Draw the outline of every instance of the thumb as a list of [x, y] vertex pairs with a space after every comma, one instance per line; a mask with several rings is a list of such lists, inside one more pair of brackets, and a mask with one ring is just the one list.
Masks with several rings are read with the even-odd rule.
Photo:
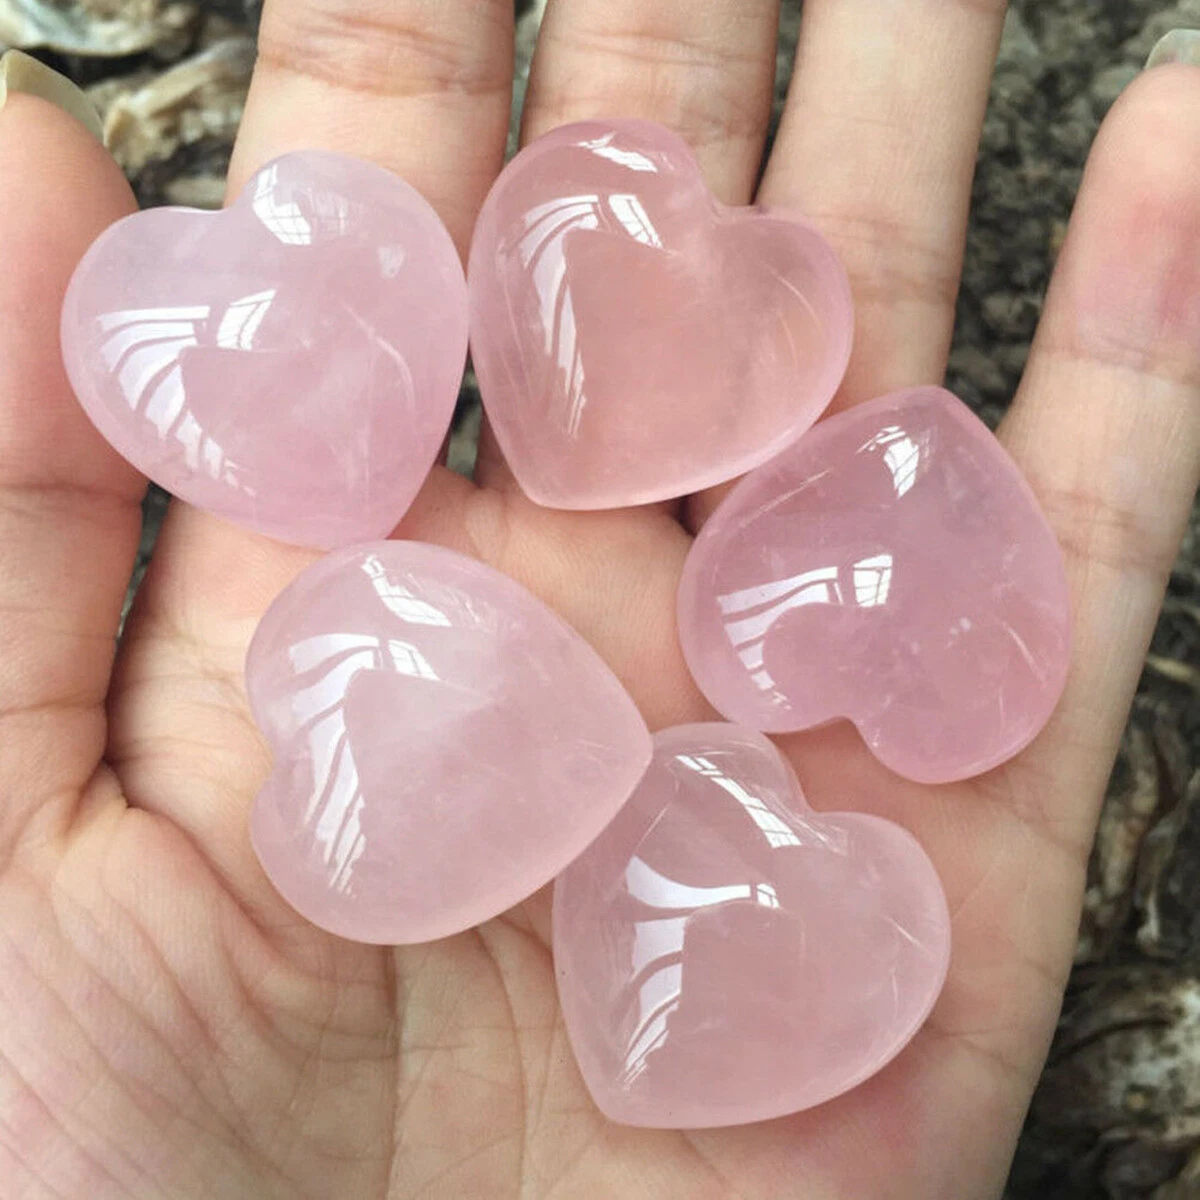
[[136, 207], [129, 188], [95, 136], [96, 124], [86, 125], [70, 113], [87, 114], [86, 99], [65, 80], [25, 56], [12, 51], [0, 60], [0, 391], [0, 865], [31, 830], [61, 829], [96, 771], [105, 743], [104, 706], [123, 598], [137, 546], [144, 481], [108, 447], [88, 421], [71, 392], [61, 362], [58, 331], [62, 297], [75, 264], [99, 231]]

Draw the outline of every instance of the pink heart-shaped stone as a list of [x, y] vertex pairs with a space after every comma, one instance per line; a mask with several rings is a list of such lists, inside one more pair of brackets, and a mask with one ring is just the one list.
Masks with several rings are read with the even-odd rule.
[[581, 637], [523, 588], [490, 568], [445, 549], [411, 542], [385, 542], [340, 550], [301, 574], [264, 616], [247, 655], [246, 682], [252, 713], [275, 753], [273, 772], [255, 802], [250, 828], [256, 853], [277, 889], [304, 917], [330, 932], [359, 941], [390, 945], [427, 941], [467, 929], [504, 911], [547, 883], [593, 839], [627, 799], [651, 759], [651, 738], [634, 704], [610, 670]]
[[254, 175], [234, 204], [220, 213], [164, 207], [129, 216], [103, 232], [81, 261], [67, 291], [62, 318], [63, 357], [76, 394], [95, 425], [122, 455], [161, 486], [191, 503], [280, 540], [326, 547], [390, 534], [414, 498], [438, 454], [453, 412], [468, 342], [466, 288], [456, 249], [434, 211], [412, 187], [378, 166], [337, 154], [305, 151], [279, 158]]
[[742, 481], [717, 509], [696, 541], [685, 566], [679, 593], [679, 630], [689, 668], [710, 702], [727, 718], [768, 732], [797, 731], [848, 717], [879, 759], [895, 772], [924, 783], [946, 782], [978, 775], [1019, 753], [1045, 725], [1064, 690], [1069, 654], [1069, 599], [1061, 551], [1026, 482], [990, 431], [955, 396], [927, 386], [867, 402], [823, 421], [795, 446]]
[[553, 917], [554, 955], [562, 1007], [575, 1055], [595, 1103], [610, 1120], [665, 1129], [721, 1126], [770, 1119], [830, 1100], [874, 1074], [897, 1054], [925, 1021], [944, 983], [949, 958], [950, 924], [945, 897], [933, 866], [913, 836], [885, 819], [857, 813], [816, 813], [809, 809], [791, 768], [766, 737], [732, 725], [681, 726], [656, 735], [653, 763], [631, 799], [593, 845], [563, 873], [556, 884]]
[[473, 358], [489, 420], [508, 463], [528, 496], [541, 504], [568, 509], [612, 508], [680, 496], [733, 477], [769, 459], [808, 428], [829, 402], [845, 373], [852, 337], [852, 301], [846, 274], [830, 247], [808, 223], [783, 212], [723, 207], [711, 197], [692, 151], [676, 135], [652, 123], [626, 120], [563, 126], [525, 149], [504, 171], [484, 205], [472, 245], [469, 274]]

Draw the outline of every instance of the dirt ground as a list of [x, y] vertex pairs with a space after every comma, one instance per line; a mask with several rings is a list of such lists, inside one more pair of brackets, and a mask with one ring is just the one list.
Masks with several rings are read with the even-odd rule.
[[[1200, 876], [1200, 540], [1193, 522], [1153, 645], [1103, 816], [1074, 972], [1058, 1036], [1029, 1118], [1009, 1185], [1008, 1200], [1175, 1200], [1200, 1195]], [[997, 69], [976, 184], [974, 212], [948, 384], [993, 423], [1001, 416], [1019, 378], [1089, 145], [1101, 118], [1162, 33], [1175, 26], [1200, 27], [1200, 0], [1014, 0]], [[29, 46], [89, 88], [107, 117], [110, 143], [144, 202], [216, 205], [252, 62], [255, 0], [0, 0], [0, 43]], [[469, 466], [478, 405], [468, 388], [461, 406], [454, 461]], [[780, 59], [780, 96], [798, 21], [799, 0], [785, 0]], [[519, 56], [525, 70], [537, 20], [537, 0], [516, 0], [521, 15]], [[147, 499], [147, 549], [165, 500], [156, 494]]]

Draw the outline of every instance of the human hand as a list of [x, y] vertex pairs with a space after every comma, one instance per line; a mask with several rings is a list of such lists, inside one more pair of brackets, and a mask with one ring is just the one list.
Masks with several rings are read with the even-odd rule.
[[[762, 1125], [689, 1134], [611, 1126], [592, 1107], [566, 1045], [550, 961], [548, 892], [482, 928], [438, 944], [394, 950], [343, 943], [302, 922], [273, 892], [248, 846], [247, 813], [268, 757], [247, 713], [240, 677], [246, 644], [266, 604], [314, 556], [251, 535], [176, 503], [113, 668], [113, 642], [138, 538], [141, 479], [98, 438], [66, 387], [57, 346], [58, 308], [69, 273], [92, 237], [133, 205], [113, 163], [57, 108], [18, 94], [0, 120], [0, 628], [0, 1193], [25, 1198], [495, 1198], [967, 1200], [997, 1194], [1054, 1024], [1071, 957], [1088, 852], [1104, 786], [1200, 469], [1200, 71], [1166, 66], [1134, 84], [1109, 119], [1093, 156], [1027, 372], [1001, 436], [1033, 485], [1065, 549], [1074, 598], [1075, 650], [1068, 691], [1051, 725], [1019, 759], [986, 777], [951, 787], [923, 788], [888, 775], [844, 726], [783, 740], [813, 805], [878, 812], [912, 829], [939, 867], [954, 916], [954, 954], [945, 992], [925, 1030], [880, 1076], [822, 1108]], [[802, 208], [834, 242], [850, 270], [860, 321], [854, 360], [837, 405], [943, 377], [976, 147], [1003, 10], [1001, 0], [910, 0], [890, 5], [808, 0], [796, 82], [759, 198]], [[267, 0], [260, 59], [232, 172], [234, 190], [268, 157], [317, 144], [377, 160], [424, 191], [464, 248], [479, 204], [502, 162], [511, 86], [511, 0]], [[622, 677], [653, 728], [709, 717], [677, 651], [673, 598], [682, 561], [715, 496], [630, 512], [558, 513], [530, 505], [486, 438], [475, 484], [437, 468], [399, 533], [474, 554], [530, 586], [586, 635]], [[646, 116], [675, 127], [694, 145], [721, 200], [749, 200], [768, 118], [776, 15], [774, 0], [551, 0], [528, 96], [526, 134], [592, 116]]]

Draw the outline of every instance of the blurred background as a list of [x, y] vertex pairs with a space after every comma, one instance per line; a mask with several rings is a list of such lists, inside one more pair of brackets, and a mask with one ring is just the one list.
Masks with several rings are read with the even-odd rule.
[[[1055, 1044], [1027, 1124], [1008, 1189], [1009, 1200], [1180, 1200], [1200, 1196], [1200, 546], [1194, 519], [1171, 586], [1109, 792], [1093, 861], [1074, 974]], [[949, 385], [993, 425], [1000, 418], [1019, 380], [1090, 142], [1104, 113], [1139, 70], [1157, 39], [1173, 27], [1200, 27], [1199, 0], [1012, 0], [985, 128]], [[28, 49], [84, 85], [103, 116], [108, 143], [144, 204], [217, 205], [251, 70], [259, 0], [0, 0], [0, 45]], [[479, 400], [469, 379], [458, 412], [452, 465], [470, 470]], [[518, 15], [518, 107], [544, 0], [514, 0]], [[776, 109], [787, 87], [801, 0], [783, 0]], [[156, 493], [147, 499], [146, 555], [166, 499]]]

